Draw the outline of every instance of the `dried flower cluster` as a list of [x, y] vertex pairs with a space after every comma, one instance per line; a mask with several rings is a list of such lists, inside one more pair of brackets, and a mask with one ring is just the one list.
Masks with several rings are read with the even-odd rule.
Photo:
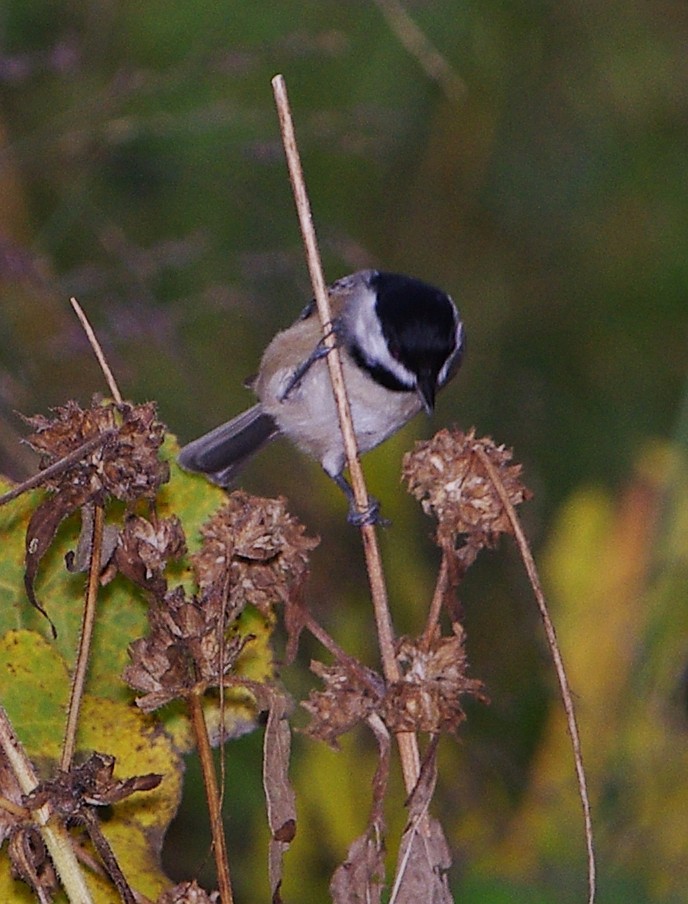
[[318, 661], [311, 663], [311, 670], [322, 680], [325, 687], [324, 691], [311, 691], [308, 700], [302, 702], [302, 706], [308, 711], [312, 719], [307, 732], [312, 736], [325, 741], [333, 747], [337, 746], [336, 739], [358, 724], [367, 720], [370, 715], [380, 709], [384, 696], [384, 683], [380, 676], [371, 672], [368, 680], [359, 672], [342, 663], [327, 667]]
[[[42, 455], [41, 467], [47, 470], [44, 485], [52, 492], [33, 512], [26, 533], [25, 583], [27, 594], [32, 604], [46, 615], [33, 590], [40, 561], [52, 542], [61, 522], [79, 509], [85, 511], [94, 505], [103, 505], [109, 495], [131, 504], [139, 498], [153, 499], [161, 484], [169, 479], [169, 465], [158, 458], [158, 451], [164, 439], [164, 426], [155, 419], [156, 410], [152, 403], [135, 406], [128, 403], [101, 403], [94, 399], [89, 409], [83, 409], [74, 401], [55, 409], [51, 418], [38, 415], [26, 419], [35, 432], [25, 440]], [[90, 533], [83, 544], [86, 548], [82, 558], [90, 559]], [[108, 545], [114, 550], [114, 541]]]
[[438, 520], [437, 543], [445, 549], [459, 547], [459, 538], [463, 538], [463, 546], [457, 550], [465, 568], [471, 563], [480, 549], [494, 546], [502, 532], [512, 533], [511, 524], [499, 493], [485, 466], [483, 456], [492, 465], [512, 505], [516, 506], [531, 496], [521, 479], [522, 465], [512, 463], [512, 451], [502, 445], [498, 447], [490, 437], [476, 439], [474, 429], [467, 433], [445, 429], [438, 432], [431, 440], [417, 443], [414, 449], [404, 457], [403, 474], [410, 492], [420, 501], [425, 512]]
[[29, 797], [27, 803], [31, 809], [40, 807], [47, 803], [66, 821], [79, 820], [87, 807], [107, 806], [112, 805], [139, 791], [151, 790], [160, 784], [162, 776], [153, 773], [124, 779], [114, 779], [115, 757], [100, 753], [93, 753], [83, 764], [75, 766], [68, 772], [59, 773], [56, 779], [40, 783], [36, 789]]
[[[271, 617], [274, 605], [288, 600], [300, 590], [308, 572], [308, 553], [318, 542], [305, 536], [303, 526], [286, 511], [284, 500], [262, 499], [237, 490], [228, 501], [201, 529], [202, 547], [192, 559], [200, 594], [191, 597], [180, 587], [165, 593], [157, 592], [149, 610], [150, 634], [130, 646], [131, 663], [125, 671], [125, 680], [142, 695], [136, 702], [144, 711], [151, 711], [174, 699], [185, 698], [225, 683], [250, 637], [236, 633], [236, 620], [248, 603], [254, 605], [265, 617]], [[126, 572], [151, 590], [167, 589], [161, 569], [167, 556], [183, 549], [183, 536], [179, 523], [163, 522], [156, 528], [139, 518], [130, 522], [118, 555], [130, 552]]]
[[175, 516], [168, 519], [160, 519], [154, 523], [138, 515], [130, 515], [126, 520], [123, 530], [119, 533], [114, 558], [117, 569], [135, 583], [157, 596], [163, 596], [167, 589], [167, 582], [163, 574], [168, 561], [180, 558], [186, 551], [185, 536], [179, 519]]
[[[43, 782], [25, 799], [28, 809], [36, 809], [45, 805], [67, 825], [76, 824], [83, 826], [100, 857], [102, 865], [115, 886], [121, 901], [134, 903], [135, 897], [102, 830], [95, 809], [115, 804], [134, 793], [152, 790], [160, 784], [163, 776], [151, 773], [119, 780], [114, 778], [115, 757], [100, 753], [93, 753], [85, 763], [73, 767], [67, 772], [59, 772], [55, 779]], [[52, 881], [51, 873], [44, 868], [45, 853], [42, 843], [35, 848], [36, 854], [33, 861], [26, 861], [30, 850], [26, 838], [19, 849], [22, 857], [15, 865], [17, 872], [39, 894], [40, 900], [48, 900]]]
[[251, 496], [243, 491], [235, 491], [224, 506], [202, 527], [203, 546], [192, 560], [198, 586], [203, 590], [218, 588], [227, 594], [228, 608], [237, 614], [249, 603], [267, 616], [276, 602], [287, 602], [299, 592], [308, 573], [308, 555], [319, 541], [306, 536], [304, 526], [287, 512], [285, 498], [269, 499]]
[[158, 899], [156, 904], [216, 904], [220, 900], [218, 892], [214, 892], [210, 894], [206, 893], [194, 880], [189, 882], [183, 882], [162, 893]]
[[455, 624], [453, 634], [445, 637], [436, 637], [428, 643], [417, 642], [409, 638], [402, 638], [398, 645], [397, 659], [403, 672], [402, 680], [393, 684], [385, 696], [382, 714], [384, 721], [392, 731], [421, 731], [433, 734], [440, 732], [454, 732], [465, 718], [461, 699], [467, 695], [481, 696], [482, 683], [467, 676], [467, 660], [464, 643], [464, 632], [460, 625]]
[[201, 695], [208, 687], [220, 685], [234, 666], [237, 658], [251, 637], [236, 635], [227, 638], [226, 623], [220, 597], [214, 596], [201, 600], [195, 597], [187, 598], [184, 588], [178, 587], [161, 597], [154, 600], [149, 611], [150, 632], [148, 636], [134, 641], [130, 646], [131, 664], [125, 669], [124, 678], [135, 690], [143, 692], [143, 696], [137, 697], [137, 705], [146, 712], [152, 711], [175, 699], [185, 699], [192, 693]]
[[103, 441], [81, 457], [71, 466], [46, 481], [46, 486], [57, 492], [70, 492], [74, 508], [90, 501], [103, 502], [105, 494], [129, 502], [142, 497], [153, 498], [161, 485], [169, 479], [169, 466], [156, 455], [164, 439], [164, 426], [156, 418], [156, 408], [152, 402], [136, 406], [129, 403], [100, 402], [96, 396], [88, 409], [82, 409], [74, 400], [53, 410], [53, 417], [38, 415], [25, 419], [34, 431], [25, 441], [42, 455], [41, 467], [45, 468], [74, 453], [87, 442], [101, 437]]
[[397, 645], [397, 658], [404, 677], [386, 687], [381, 677], [371, 672], [355, 671], [343, 663], [328, 667], [316, 662], [311, 668], [324, 682], [325, 690], [312, 693], [303, 705], [313, 718], [307, 732], [334, 746], [338, 737], [375, 713], [380, 716], [390, 732], [420, 731], [432, 734], [455, 731], [465, 717], [461, 701], [466, 695], [481, 696], [482, 682], [468, 677], [463, 630], [456, 624], [450, 637], [437, 637], [430, 641], [402, 638]]

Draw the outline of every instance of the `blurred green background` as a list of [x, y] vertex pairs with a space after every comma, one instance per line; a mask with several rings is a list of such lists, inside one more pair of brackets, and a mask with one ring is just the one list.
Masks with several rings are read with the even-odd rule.
[[[459, 377], [441, 398], [432, 424], [421, 419], [366, 459], [370, 485], [394, 523], [382, 540], [398, 630], [418, 631], [432, 590], [436, 561], [428, 522], [399, 487], [400, 455], [419, 437], [452, 422], [513, 446], [536, 498], [523, 508], [576, 692], [596, 823], [601, 902], [680, 902], [688, 885], [688, 469], [688, 340], [688, 6], [676, 0], [485, 0], [406, 0], [405, 8], [439, 57], [408, 50], [409, 27], [391, 0], [167, 1], [5, 0], [0, 9], [0, 445], [2, 471], [19, 478], [33, 467], [15, 411], [38, 412], [72, 397], [84, 402], [105, 385], [67, 300], [75, 294], [91, 318], [126, 397], [158, 400], [162, 419], [185, 442], [237, 412], [251, 400], [242, 384], [274, 331], [294, 319], [310, 293], [269, 83], [278, 70], [286, 76], [328, 279], [368, 265], [407, 272], [440, 285], [456, 298], [467, 326], [469, 352]], [[507, 543], [477, 564], [461, 589], [473, 674], [485, 681], [492, 705], [472, 705], [458, 741], [443, 739], [436, 811], [443, 819], [454, 855], [452, 884], [457, 901], [484, 904], [582, 901], [585, 881], [581, 820], [561, 708], [533, 602], [512, 546]], [[344, 523], [344, 503], [315, 465], [279, 443], [246, 471], [244, 486], [263, 495], [282, 493], [322, 544], [313, 557], [311, 604], [342, 644], [375, 664], [358, 537]], [[300, 800], [300, 834], [286, 861], [285, 900], [325, 900], [328, 875], [365, 822], [374, 760], [366, 738], [356, 736], [337, 755], [300, 736], [295, 740], [294, 773]], [[239, 901], [267, 899], [258, 732], [228, 747], [227, 821]], [[206, 818], [190, 794], [166, 850], [166, 862], [176, 877], [208, 876]], [[292, 693], [304, 696], [311, 681], [305, 665], [320, 650], [306, 643], [299, 665], [283, 672]], [[403, 824], [398, 807], [388, 814], [393, 833]]]

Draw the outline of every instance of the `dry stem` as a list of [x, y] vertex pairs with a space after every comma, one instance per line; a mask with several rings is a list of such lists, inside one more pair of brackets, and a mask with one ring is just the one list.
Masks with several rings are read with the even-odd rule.
[[111, 370], [107, 362], [99, 342], [91, 325], [76, 298], [72, 297], [70, 302], [84, 330], [99, 363], [115, 402], [121, 404], [123, 400], [120, 392]]
[[497, 471], [488, 457], [482, 449], [476, 446], [475, 450], [481, 461], [500, 498], [508, 517], [527, 573], [536, 599], [554, 663], [565, 712], [573, 749], [575, 768], [584, 817], [585, 836], [588, 864], [588, 874], [589, 904], [594, 904], [596, 888], [596, 868], [591, 811], [583, 762], [581, 745], [572, 695], [558, 643], [554, 626], [550, 617], [534, 559], [518, 517]]
[[448, 589], [449, 579], [449, 564], [447, 551], [443, 548], [440, 569], [437, 578], [434, 593], [428, 613], [426, 624], [422, 637], [422, 642], [426, 648], [429, 648], [435, 636], [439, 634], [439, 621], [443, 602]]
[[212, 845], [216, 868], [221, 904], [234, 904], [224, 830], [222, 820], [221, 804], [213, 760], [202, 703], [201, 695], [192, 694], [188, 699], [188, 704], [207, 797], [212, 837]]
[[[331, 327], [332, 318], [309, 201], [305, 185], [284, 78], [279, 74], [271, 80], [279, 117], [284, 147], [311, 279], [326, 346], [331, 350], [326, 358], [333, 388], [356, 505], [362, 513], [369, 507], [369, 500], [359, 459], [355, 433], [338, 350]], [[394, 635], [376, 532], [374, 525], [363, 523], [360, 527], [368, 572], [385, 679], [390, 683], [400, 680], [401, 676], [394, 649]], [[417, 740], [414, 733], [403, 732], [397, 735], [406, 790], [409, 795], [417, 783], [420, 762]]]
[[21, 483], [0, 497], [0, 506], [6, 504], [24, 493], [40, 486], [47, 480], [61, 473], [82, 459], [86, 454], [99, 446], [104, 444], [117, 433], [117, 428], [111, 428], [92, 437], [70, 453]]
[[76, 663], [71, 688], [67, 714], [67, 722], [60, 765], [61, 770], [68, 772], [74, 753], [81, 701], [83, 697], [95, 620], [98, 590], [101, 567], [102, 543], [104, 524], [104, 508], [100, 505], [94, 505], [93, 527], [90, 548], [90, 559], [87, 589]]

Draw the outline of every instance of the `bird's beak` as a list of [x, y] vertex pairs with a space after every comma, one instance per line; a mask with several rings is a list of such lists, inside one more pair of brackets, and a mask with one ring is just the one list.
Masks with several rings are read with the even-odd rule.
[[420, 374], [417, 383], [417, 390], [425, 410], [428, 415], [433, 413], [435, 404], [436, 386], [436, 378], [433, 373], [428, 372]]

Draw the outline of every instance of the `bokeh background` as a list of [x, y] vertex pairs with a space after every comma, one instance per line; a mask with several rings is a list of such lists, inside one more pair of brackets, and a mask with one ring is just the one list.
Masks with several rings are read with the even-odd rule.
[[[466, 321], [469, 354], [458, 378], [442, 397], [432, 423], [420, 419], [365, 460], [370, 485], [394, 523], [382, 540], [398, 631], [418, 630], [438, 566], [428, 522], [399, 485], [400, 458], [416, 439], [452, 422], [513, 446], [535, 496], [522, 513], [540, 565], [576, 696], [594, 807], [602, 902], [681, 902], [688, 887], [688, 400], [688, 6], [677, 0], [405, 0], [403, 8], [391, 0], [165, 0], [5, 0], [0, 8], [0, 455], [3, 470], [17, 479], [33, 468], [16, 411], [30, 413], [104, 389], [102, 377], [67, 301], [77, 295], [98, 333], [126, 397], [158, 400], [161, 418], [185, 442], [249, 404], [243, 385], [273, 332], [293, 320], [310, 294], [270, 89], [276, 71], [286, 75], [328, 278], [370, 265], [415, 274], [451, 291]], [[461, 590], [473, 674], [484, 681], [492, 703], [472, 705], [458, 740], [443, 740], [436, 810], [446, 826], [455, 861], [451, 882], [457, 901], [484, 904], [582, 901], [586, 882], [581, 820], [560, 701], [532, 599], [513, 547], [507, 543], [477, 563]], [[244, 486], [263, 495], [282, 493], [322, 544], [313, 557], [310, 603], [343, 645], [376, 663], [358, 536], [344, 524], [344, 504], [315, 465], [279, 443], [246, 471]], [[293, 770], [299, 793], [300, 834], [287, 859], [286, 900], [326, 900], [327, 877], [366, 820], [374, 758], [366, 738], [354, 737], [336, 754], [297, 736]], [[267, 899], [258, 731], [228, 748], [227, 823], [239, 901]], [[207, 832], [189, 761], [190, 790], [165, 852], [174, 876], [208, 878]], [[309, 689], [308, 658], [321, 652], [308, 644], [283, 679], [297, 697]], [[393, 832], [403, 825], [398, 807], [388, 814]]]

